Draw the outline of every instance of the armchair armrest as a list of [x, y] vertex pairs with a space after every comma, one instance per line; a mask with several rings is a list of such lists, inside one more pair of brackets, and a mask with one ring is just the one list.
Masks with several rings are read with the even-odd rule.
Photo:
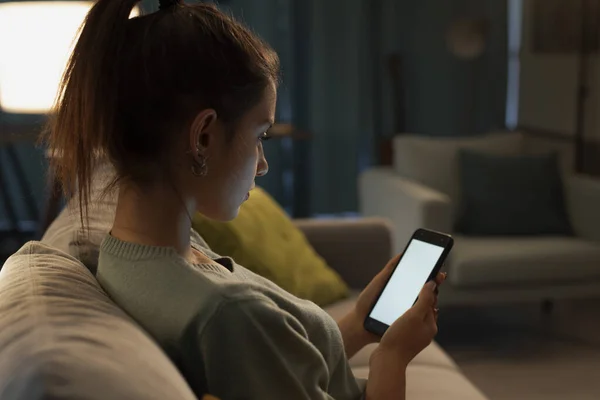
[[318, 254], [323, 257], [330, 267], [337, 271], [347, 284], [354, 289], [361, 289], [384, 267], [391, 257], [391, 244], [390, 227], [385, 220], [372, 218], [366, 219], [298, 219], [294, 221], [296, 225], [305, 235]]
[[600, 179], [589, 177], [577, 174], [569, 176], [565, 179], [565, 191], [567, 203], [567, 207], [571, 223], [576, 235], [583, 238], [590, 240], [600, 241]]
[[444, 232], [452, 232], [452, 204], [450, 198], [445, 194], [421, 184], [398, 175], [391, 167], [376, 167], [364, 171], [358, 178], [360, 210], [365, 217], [374, 216], [383, 217], [389, 220], [393, 227], [393, 253], [401, 252], [416, 229], [421, 228], [426, 228]]

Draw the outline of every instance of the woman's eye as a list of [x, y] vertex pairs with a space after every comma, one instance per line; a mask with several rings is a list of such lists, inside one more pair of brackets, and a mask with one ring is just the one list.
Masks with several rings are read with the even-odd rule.
[[264, 141], [270, 140], [271, 139], [271, 135], [270, 137], [267, 132], [263, 132], [259, 138], [259, 140]]

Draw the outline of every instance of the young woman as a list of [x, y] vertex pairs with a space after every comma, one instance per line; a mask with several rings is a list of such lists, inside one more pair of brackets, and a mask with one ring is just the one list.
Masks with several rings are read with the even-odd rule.
[[397, 259], [392, 260], [362, 293], [353, 311], [337, 323], [317, 306], [290, 294], [225, 257], [217, 256], [191, 228], [191, 215], [197, 211], [217, 220], [232, 220], [254, 185], [254, 179], [268, 172], [262, 146], [274, 118], [279, 70], [278, 57], [271, 48], [234, 20], [206, 3], [187, 5], [175, 0], [161, 0], [159, 12], [129, 19], [137, 0], [99, 0], [89, 13], [64, 76], [56, 115], [45, 138], [50, 150], [61, 155], [53, 158], [53, 167], [68, 194], [78, 193], [84, 223], [90, 197], [91, 175], [99, 154], [109, 159], [116, 169], [116, 178], [108, 188], [118, 188], [119, 195], [114, 225], [101, 247], [97, 278], [109, 295], [158, 341], [182, 372], [198, 396], [207, 393], [226, 399], [379, 399], [404, 399], [406, 365], [431, 341], [436, 332], [435, 284], [427, 284], [417, 304], [388, 329], [370, 360], [370, 376], [365, 390], [359, 387], [346, 360], [367, 344], [380, 340], [364, 330], [361, 324]]

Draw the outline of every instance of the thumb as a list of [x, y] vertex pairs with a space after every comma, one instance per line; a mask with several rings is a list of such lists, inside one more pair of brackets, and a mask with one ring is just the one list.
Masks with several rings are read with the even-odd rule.
[[398, 264], [403, 253], [399, 253], [388, 262], [384, 268], [382, 272], [387, 275], [388, 273], [389, 275]]
[[418, 310], [419, 314], [425, 317], [432, 309], [435, 303], [435, 296], [434, 292], [436, 288], [437, 284], [433, 280], [426, 283], [422, 289], [416, 302], [414, 307]]
[[383, 284], [387, 278], [391, 275], [394, 269], [398, 263], [401, 257], [401, 254], [398, 254], [388, 262], [382, 270], [375, 276], [374, 281], [377, 281], [379, 285], [383, 285]]
[[401, 256], [402, 258], [402, 253], [398, 253], [389, 261], [385, 267], [391, 269], [395, 267], [400, 261]]

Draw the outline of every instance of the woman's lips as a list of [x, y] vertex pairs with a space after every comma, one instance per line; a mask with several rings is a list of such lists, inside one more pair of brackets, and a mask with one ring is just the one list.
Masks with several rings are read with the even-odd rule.
[[255, 188], [254, 184], [246, 194], [244, 200], [244, 201], [249, 199], [250, 195], [250, 192]]

